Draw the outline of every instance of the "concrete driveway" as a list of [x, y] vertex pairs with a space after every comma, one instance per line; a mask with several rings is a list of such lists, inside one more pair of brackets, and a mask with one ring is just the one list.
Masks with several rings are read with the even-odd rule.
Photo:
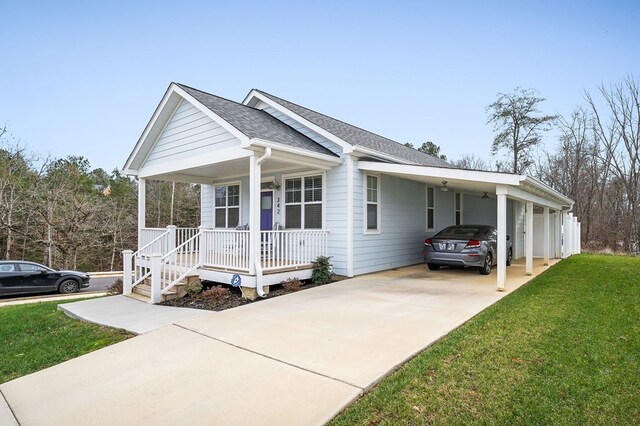
[[[182, 321], [19, 379], [0, 385], [0, 390], [21, 425], [112, 424], [322, 424], [403, 362], [530, 279], [524, 273], [524, 265], [517, 263], [508, 269], [507, 293], [496, 292], [494, 273], [486, 278], [470, 270], [444, 270], [431, 272], [420, 266], [372, 274], [229, 310]], [[547, 269], [536, 261], [534, 276]]]

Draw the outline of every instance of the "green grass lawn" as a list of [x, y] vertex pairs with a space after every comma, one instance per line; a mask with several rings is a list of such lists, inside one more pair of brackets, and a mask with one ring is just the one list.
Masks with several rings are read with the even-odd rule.
[[332, 425], [373, 424], [406, 425], [439, 424], [640, 424], [640, 258], [590, 255], [579, 255], [561, 262], [488, 309], [413, 359], [334, 419]]
[[31, 373], [126, 339], [134, 335], [122, 330], [109, 328], [72, 319], [56, 309], [59, 302], [43, 302], [39, 303], [0, 307], [0, 383]]

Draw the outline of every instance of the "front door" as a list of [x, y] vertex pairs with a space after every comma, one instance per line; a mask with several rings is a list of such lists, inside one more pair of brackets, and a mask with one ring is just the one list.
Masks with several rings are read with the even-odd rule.
[[261, 194], [261, 199], [260, 230], [272, 230], [273, 218], [273, 191], [262, 191]]

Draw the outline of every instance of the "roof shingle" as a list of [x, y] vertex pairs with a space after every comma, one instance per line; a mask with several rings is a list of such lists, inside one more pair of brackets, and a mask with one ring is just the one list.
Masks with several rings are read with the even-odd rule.
[[314, 124], [326, 130], [349, 144], [369, 149], [401, 159], [415, 165], [453, 168], [454, 166], [444, 160], [412, 148], [407, 147], [397, 142], [328, 116], [283, 99], [260, 90], [256, 89], [256, 91]]
[[327, 155], [336, 156], [334, 153], [263, 111], [220, 97], [198, 90], [176, 82], [176, 84], [203, 105], [226, 121], [240, 132], [250, 138], [258, 138]]

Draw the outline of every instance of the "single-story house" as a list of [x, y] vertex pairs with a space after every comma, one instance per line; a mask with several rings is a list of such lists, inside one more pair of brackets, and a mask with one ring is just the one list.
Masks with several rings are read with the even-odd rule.
[[[420, 263], [423, 240], [448, 225], [480, 223], [498, 227], [497, 290], [505, 289], [507, 236], [511, 237], [514, 259], [526, 257], [526, 273], [532, 273], [532, 257], [565, 257], [580, 251], [579, 224], [571, 212], [573, 201], [537, 180], [524, 175], [459, 169], [447, 162], [368, 131], [254, 88], [240, 103], [180, 84], [171, 83], [127, 160], [123, 171], [139, 180], [139, 230], [138, 251], [124, 251], [125, 273], [134, 269], [134, 278], [125, 282], [125, 294], [144, 284], [153, 303], [168, 295], [189, 276], [240, 286], [248, 293], [263, 295], [269, 286], [293, 277], [304, 279], [311, 276], [311, 262], [321, 255], [330, 256], [335, 274], [351, 276]], [[146, 179], [185, 182], [201, 185], [201, 226], [197, 228], [147, 228], [145, 221], [145, 185]]]

